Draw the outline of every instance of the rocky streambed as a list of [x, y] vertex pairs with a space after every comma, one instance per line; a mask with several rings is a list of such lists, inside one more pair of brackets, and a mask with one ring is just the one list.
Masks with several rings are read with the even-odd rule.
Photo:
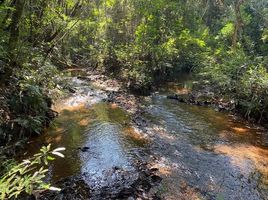
[[[35, 153], [43, 144], [52, 143], [54, 147], [63, 146], [67, 148], [64, 159], [57, 159], [49, 168], [48, 180], [54, 185], [62, 188], [61, 193], [43, 192], [35, 196], [40, 199], [159, 199], [267, 199], [268, 193], [268, 139], [266, 131], [259, 127], [253, 127], [245, 122], [236, 119], [224, 113], [215, 112], [213, 109], [180, 103], [176, 100], [166, 98], [171, 94], [167, 88], [146, 97], [139, 97], [128, 93], [124, 88], [123, 84], [98, 73], [88, 72], [84, 70], [74, 70], [73, 76], [70, 80], [73, 93], [55, 104], [54, 108], [60, 114], [44, 135], [34, 139], [29, 143], [26, 156]], [[177, 90], [184, 91], [188, 89], [183, 85]]]

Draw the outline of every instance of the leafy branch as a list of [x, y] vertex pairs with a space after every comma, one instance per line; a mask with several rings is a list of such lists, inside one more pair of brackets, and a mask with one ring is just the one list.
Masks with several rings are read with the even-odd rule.
[[33, 194], [34, 190], [51, 190], [60, 191], [60, 188], [52, 187], [49, 183], [45, 183], [43, 180], [45, 177], [48, 170], [47, 168], [49, 161], [55, 160], [54, 155], [61, 157], [65, 156], [60, 152], [66, 149], [62, 147], [51, 150], [51, 146], [50, 144], [41, 148], [39, 153], [35, 154], [32, 158], [24, 160], [19, 164], [10, 169], [11, 170], [1, 177], [0, 182], [0, 199], [17, 198], [21, 193]]

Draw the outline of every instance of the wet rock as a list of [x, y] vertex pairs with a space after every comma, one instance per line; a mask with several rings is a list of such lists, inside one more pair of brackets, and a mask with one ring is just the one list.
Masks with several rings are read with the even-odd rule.
[[149, 169], [148, 164], [140, 161], [137, 161], [135, 165], [136, 169], [132, 170], [128, 170], [115, 166], [109, 171], [104, 173], [101, 180], [95, 180], [92, 175], [88, 174], [84, 174], [80, 176], [75, 176], [67, 178], [57, 182], [55, 186], [60, 187], [62, 190], [59, 192], [45, 191], [47, 192], [42, 193], [39, 199], [44, 200], [54, 199], [57, 200], [65, 200], [70, 199], [79, 200], [90, 199], [94, 200], [109, 199], [127, 199], [131, 200], [140, 198], [141, 199], [161, 199], [154, 193], [149, 193], [152, 186], [160, 183], [162, 179], [158, 176], [153, 173], [158, 170], [154, 169]]
[[74, 89], [70, 87], [67, 88], [70, 93], [76, 93], [75, 89]]
[[162, 179], [161, 177], [156, 175], [153, 175], [149, 178], [151, 178], [151, 182], [155, 184], [161, 184], [159, 183], [163, 180]]
[[87, 147], [78, 147], [78, 150], [81, 150], [82, 152], [86, 152], [91, 148]]
[[192, 101], [190, 100], [189, 100], [184, 97], [180, 96], [176, 94], [174, 95], [168, 95], [167, 98], [170, 99], [176, 100], [183, 103], [188, 103], [186, 102], [190, 103]]
[[157, 172], [158, 170], [158, 168], [151, 168], [150, 170], [153, 172]]
[[50, 199], [57, 200], [71, 200], [69, 199], [76, 200], [83, 200], [90, 199], [91, 197], [91, 191], [90, 187], [86, 184], [82, 177], [78, 177], [72, 176], [57, 182], [56, 185], [57, 187], [61, 188], [61, 191], [60, 192], [48, 191], [42, 193], [38, 198], [40, 200], [52, 200]]
[[87, 76], [77, 76], [78, 79], [82, 80], [91, 81], [91, 78]]
[[113, 169], [116, 170], [120, 170], [120, 167], [116, 166], [114, 166]]
[[236, 108], [234, 101], [225, 102], [225, 101], [214, 96], [213, 97], [214, 93], [212, 94], [208, 92], [204, 91], [199, 92], [195, 91], [185, 95], [177, 95], [179, 94], [169, 95], [166, 97], [169, 99], [173, 99], [178, 101], [179, 102], [193, 105], [202, 106], [211, 106], [217, 111], [231, 111], [235, 110], [235, 106]]

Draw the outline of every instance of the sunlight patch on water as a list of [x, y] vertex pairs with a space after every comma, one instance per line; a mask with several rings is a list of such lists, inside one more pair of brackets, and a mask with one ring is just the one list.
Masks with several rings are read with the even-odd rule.
[[175, 90], [174, 88], [175, 94], [183, 95], [184, 94], [188, 94], [192, 91], [190, 89], [186, 88], [176, 88]]
[[235, 130], [235, 133], [242, 134], [246, 134], [250, 132], [250, 129], [241, 127], [233, 127], [231, 128], [234, 132]]
[[83, 119], [78, 122], [80, 124], [78, 125], [84, 126], [88, 126], [90, 124], [91, 120], [87, 118]]
[[120, 131], [117, 126], [113, 125], [109, 123], [102, 123], [104, 124], [99, 124], [94, 128], [90, 131], [89, 136], [83, 146], [91, 147], [89, 153], [81, 153], [80, 156], [82, 161], [82, 165], [81, 172], [84, 173], [89, 173], [97, 177], [101, 177], [105, 171], [108, 171], [114, 167], [118, 167], [125, 168], [131, 165], [128, 161], [127, 154], [125, 150], [121, 144], [120, 138], [118, 138], [118, 134]]
[[141, 145], [145, 145], [150, 143], [150, 140], [147, 138], [141, 135], [141, 133], [140, 133], [132, 127], [125, 127], [123, 130], [124, 135], [131, 140], [136, 142], [136, 143]]
[[66, 110], [71, 111], [77, 111], [85, 108], [85, 107], [84, 103], [79, 104], [75, 105], [71, 105], [67, 104], [58, 103], [52, 108], [59, 113], [60, 113]]
[[214, 148], [216, 153], [226, 154], [226, 155], [230, 157], [231, 161], [231, 162], [234, 166], [238, 167], [243, 171], [251, 169], [250, 165], [244, 162], [247, 160], [250, 160], [258, 171], [258, 172], [262, 174], [262, 182], [268, 185], [268, 149], [266, 149], [258, 147], [251, 145], [237, 145], [233, 146], [227, 145], [216, 145]]

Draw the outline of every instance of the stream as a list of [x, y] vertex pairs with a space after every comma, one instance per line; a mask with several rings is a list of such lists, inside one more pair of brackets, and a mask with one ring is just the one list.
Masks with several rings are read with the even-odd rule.
[[[109, 88], [91, 83], [92, 76], [86, 74], [89, 78], [81, 78], [76, 73], [70, 80], [76, 92], [57, 102], [54, 106], [59, 115], [45, 133], [31, 140], [27, 147], [26, 157], [35, 153], [45, 144], [52, 143], [53, 147], [66, 146], [65, 158], [56, 159], [49, 167], [49, 173], [46, 179], [53, 183], [71, 176], [81, 176], [84, 182], [94, 191], [110, 188], [114, 190], [114, 185], [121, 183], [125, 185], [134, 180], [139, 170], [135, 164], [139, 161], [145, 162], [153, 169], [157, 169], [156, 174], [163, 180], [154, 189], [157, 196], [163, 199], [179, 199], [256, 200], [268, 200], [268, 132], [260, 127], [250, 125], [240, 119], [226, 113], [218, 112], [211, 108], [184, 104], [167, 98], [169, 94], [188, 92], [191, 88], [191, 81], [186, 80], [168, 84], [157, 92], [148, 97], [138, 97], [143, 111], [140, 117], [147, 123], [133, 123], [133, 114], [115, 104], [107, 101], [109, 92], [118, 92], [118, 88], [113, 87]], [[136, 199], [130, 192], [121, 199]], [[139, 199], [154, 199], [143, 194]], [[95, 195], [95, 199], [107, 199], [102, 196]], [[124, 178], [117, 176], [124, 170]]]

